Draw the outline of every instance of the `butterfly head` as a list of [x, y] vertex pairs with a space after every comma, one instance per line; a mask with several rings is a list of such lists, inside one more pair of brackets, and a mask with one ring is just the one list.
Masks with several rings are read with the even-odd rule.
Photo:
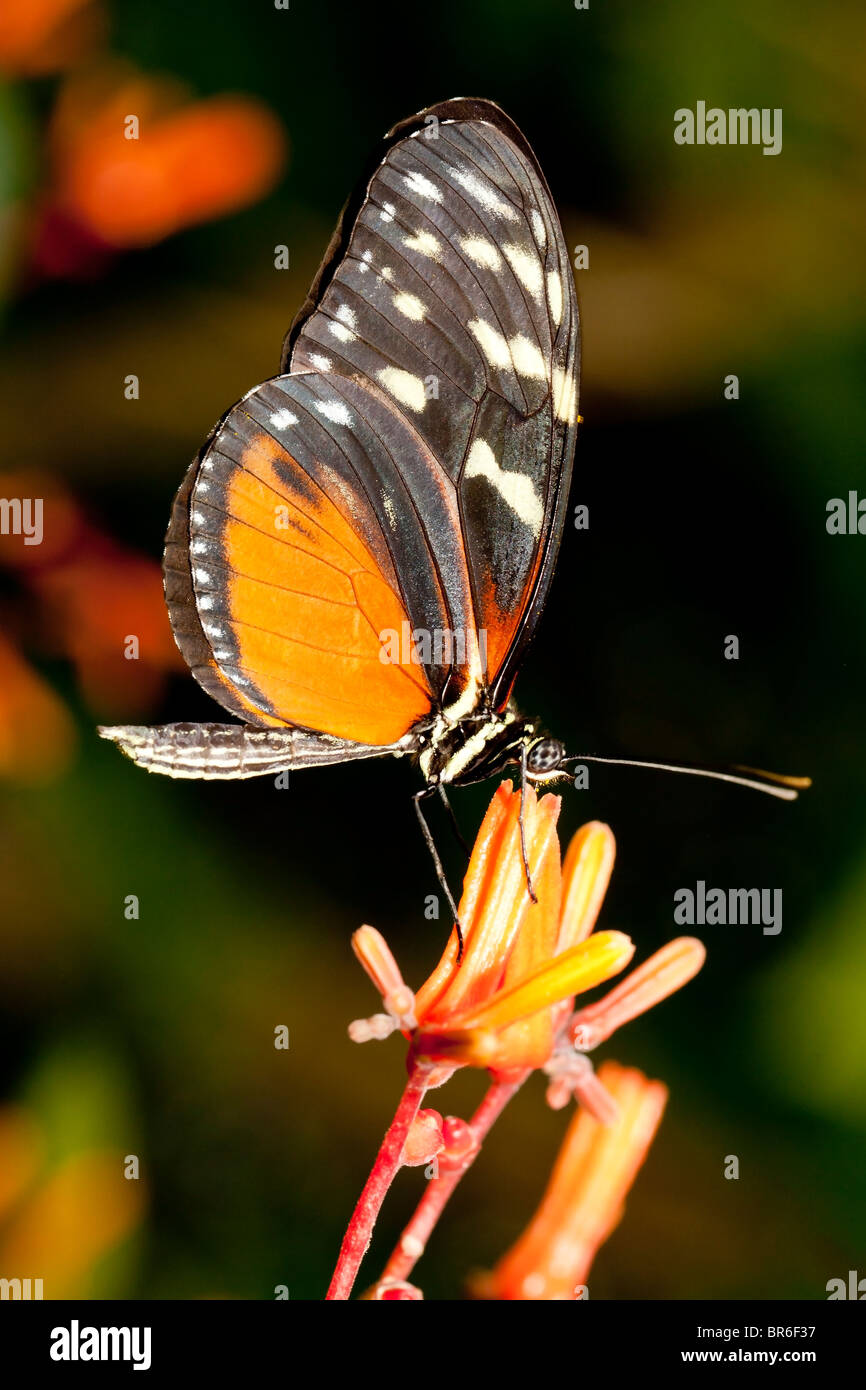
[[538, 737], [533, 735], [526, 745], [526, 772], [529, 780], [540, 782], [550, 780], [561, 772], [566, 755], [565, 747], [561, 741], [546, 735]]

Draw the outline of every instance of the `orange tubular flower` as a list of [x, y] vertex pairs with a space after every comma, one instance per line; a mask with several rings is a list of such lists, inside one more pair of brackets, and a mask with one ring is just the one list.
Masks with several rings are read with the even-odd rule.
[[0, 634], [0, 777], [27, 784], [49, 781], [65, 772], [75, 748], [76, 736], [74, 722], [61, 701], [13, 645]]
[[[593, 821], [575, 834], [562, 867], [556, 830], [560, 799], [527, 788], [523, 799], [526, 854], [536, 902], [528, 891], [520, 834], [521, 795], [506, 781], [494, 794], [471, 855], [459, 911], [465, 945], [461, 954], [456, 928], [437, 967], [417, 995], [409, 989], [383, 936], [370, 925], [353, 934], [353, 950], [382, 997], [385, 1012], [350, 1024], [349, 1037], [359, 1043], [401, 1031], [410, 1043], [408, 1084], [349, 1223], [327, 1299], [348, 1299], [386, 1193], [399, 1167], [435, 1153], [437, 1169], [391, 1256], [373, 1297], [399, 1297], [452, 1193], [506, 1104], [534, 1068], [550, 1075], [547, 1099], [557, 1109], [575, 1096], [582, 1107], [538, 1218], [521, 1244], [497, 1271], [494, 1298], [571, 1298], [596, 1248], [614, 1226], [624, 1194], [642, 1159], [663, 1107], [666, 1089], [608, 1062], [596, 1076], [586, 1051], [685, 983], [702, 966], [704, 947], [689, 937], [668, 944], [604, 998], [573, 1015], [574, 995], [616, 976], [634, 955], [631, 940], [617, 931], [593, 932], [613, 866], [615, 843], [609, 827]], [[489, 1069], [494, 1080], [470, 1122], [420, 1111], [425, 1094], [466, 1064]]]
[[[84, 698], [105, 717], [147, 711], [160, 695], [167, 673], [183, 665], [167, 619], [160, 568], [154, 561], [121, 546], [91, 524], [73, 497], [56, 480], [34, 472], [0, 474], [0, 496], [39, 499], [41, 510], [41, 543], [30, 546], [25, 535], [0, 536], [0, 570], [8, 568], [35, 598], [32, 636], [54, 655], [61, 652], [74, 663]], [[24, 695], [19, 702], [21, 731], [26, 743], [36, 745], [45, 720], [47, 748], [56, 740], [58, 718], [47, 720], [44, 696], [28, 714], [25, 683], [18, 677]], [[0, 694], [0, 770], [6, 766], [3, 743], [4, 714], [10, 719], [13, 696]], [[126, 658], [130, 636], [138, 642], [136, 659]], [[0, 673], [11, 664], [8, 654], [0, 649]], [[33, 738], [26, 734], [28, 725], [34, 730]]]
[[105, 28], [103, 8], [92, 0], [4, 0], [0, 12], [0, 72], [9, 75], [35, 77], [64, 69], [83, 59], [99, 40]]
[[384, 997], [387, 1014], [352, 1025], [352, 1038], [382, 1037], [399, 1026], [410, 1039], [415, 1062], [440, 1068], [433, 1080], [445, 1080], [456, 1065], [488, 1067], [500, 1081], [546, 1064], [553, 1053], [557, 1031], [570, 1011], [572, 996], [615, 976], [631, 959], [634, 948], [629, 938], [618, 932], [591, 933], [613, 860], [613, 837], [607, 828], [593, 823], [578, 834], [569, 855], [563, 880], [556, 827], [561, 799], [547, 794], [539, 800], [530, 786], [525, 793], [525, 826], [527, 857], [537, 902], [533, 903], [527, 888], [520, 846], [520, 793], [504, 782], [495, 793], [473, 849], [460, 906], [465, 948], [459, 960], [456, 930], [435, 970], [412, 1003], [392, 956], [379, 933], [366, 926], [353, 939], [354, 950]]
[[575, 1047], [583, 1051], [589, 1051], [607, 1039], [617, 1029], [687, 983], [702, 967], [706, 954], [703, 944], [695, 938], [684, 937], [675, 939], [659, 950], [600, 1000], [580, 1010], [571, 1021], [569, 1035]]
[[477, 1292], [487, 1298], [506, 1300], [569, 1300], [582, 1297], [589, 1270], [597, 1250], [619, 1223], [625, 1199], [655, 1135], [668, 1096], [664, 1084], [647, 1080], [640, 1071], [608, 1061], [600, 1067], [599, 1078], [617, 1103], [619, 1117], [613, 1126], [602, 1126], [587, 1110], [580, 1109], [571, 1122], [542, 1202], [526, 1231], [493, 1271], [478, 1284]]
[[[245, 96], [220, 95], [189, 102], [177, 83], [118, 65], [108, 65], [70, 80], [61, 94], [52, 124], [52, 146], [55, 170], [54, 207], [109, 247], [148, 247], [186, 227], [225, 215], [257, 201], [273, 187], [286, 159], [286, 138], [278, 119], [262, 102]], [[137, 130], [127, 128], [132, 115], [140, 122]]]

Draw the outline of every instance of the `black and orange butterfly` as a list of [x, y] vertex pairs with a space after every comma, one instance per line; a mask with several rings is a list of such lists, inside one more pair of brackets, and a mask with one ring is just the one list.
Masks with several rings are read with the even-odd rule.
[[510, 699], [514, 679], [545, 602], [564, 524], [577, 426], [580, 335], [574, 280], [560, 222], [538, 162], [522, 133], [494, 103], [458, 98], [432, 106], [397, 126], [344, 211], [326, 257], [284, 343], [281, 374], [254, 388], [220, 420], [191, 466], [175, 500], [165, 546], [165, 592], [176, 640], [199, 684], [243, 723], [102, 729], [140, 766], [175, 777], [242, 778], [389, 754], [414, 758], [425, 780], [415, 805], [453, 908], [419, 802], [432, 792], [488, 778], [510, 763], [520, 766], [523, 782], [552, 780], [572, 758]]

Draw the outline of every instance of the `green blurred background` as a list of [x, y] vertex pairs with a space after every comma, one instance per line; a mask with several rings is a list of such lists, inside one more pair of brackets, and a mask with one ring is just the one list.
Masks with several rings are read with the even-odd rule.
[[[602, 1049], [670, 1085], [669, 1111], [620, 1224], [590, 1278], [592, 1298], [824, 1298], [828, 1279], [866, 1268], [866, 753], [863, 735], [866, 538], [826, 534], [826, 501], [865, 486], [863, 369], [866, 356], [863, 9], [851, 2], [816, 11], [781, 3], [601, 4], [579, 13], [569, 0], [442, 0], [435, 5], [242, 4], [237, 0], [78, 5], [82, 28], [55, 60], [7, 46], [1, 95], [3, 495], [14, 477], [37, 478], [67, 539], [30, 549], [4, 538], [0, 619], [8, 646], [2, 705], [0, 1041], [0, 1275], [45, 1275], [47, 1295], [146, 1297], [322, 1297], [347, 1218], [402, 1085], [401, 1044], [350, 1045], [345, 1025], [377, 1004], [349, 949], [349, 934], [365, 920], [382, 929], [415, 986], [438, 959], [448, 923], [423, 918], [435, 881], [411, 812], [412, 770], [383, 763], [293, 775], [291, 785], [175, 783], [143, 774], [95, 736], [96, 723], [220, 717], [170, 654], [157, 569], [172, 493], [215, 418], [278, 365], [281, 339], [310, 283], [341, 205], [376, 140], [398, 119], [435, 100], [462, 94], [495, 98], [521, 125], [544, 167], [571, 246], [589, 245], [590, 269], [576, 273], [584, 333], [583, 417], [571, 501], [589, 504], [589, 532], [567, 531], [548, 610], [516, 691], [575, 751], [757, 765], [814, 776], [814, 789], [793, 806], [691, 779], [598, 767], [587, 791], [563, 796], [562, 839], [590, 817], [610, 821], [619, 860], [602, 922], [634, 935], [640, 959], [674, 935], [673, 891], [696, 883], [784, 890], [784, 929], [774, 938], [753, 927], [706, 927], [709, 960], [695, 983]], [[195, 220], [144, 245], [110, 246], [71, 213], [63, 168], [81, 125], [57, 129], [64, 92], [110, 60], [133, 64], [147, 83], [178, 78], [190, 103], [231, 91], [255, 96], [283, 128], [287, 153], [240, 209]], [[537, 1077], [504, 1115], [417, 1270], [427, 1297], [458, 1297], [469, 1269], [492, 1264], [536, 1206], [567, 1117], [547, 1111]], [[673, 112], [697, 103], [783, 109], [784, 151], [675, 145]], [[375, 1277], [425, 1181], [411, 1169], [394, 1185], [365, 1275]], [[462, 1076], [431, 1103], [467, 1116], [484, 1081]], [[463, 828], [474, 834], [492, 787], [455, 797]], [[126, 1154], [140, 1156], [141, 1181], [114, 1184]], [[124, 635], [141, 634], [141, 661], [124, 661]], [[740, 636], [740, 661], [722, 659], [727, 634]], [[740, 376], [740, 400], [722, 398], [727, 374]], [[290, 1027], [290, 1051], [273, 1049], [276, 1025]], [[124, 377], [139, 375], [140, 399], [124, 399]], [[274, 269], [276, 244], [289, 246], [290, 270]], [[723, 1178], [729, 1154], [740, 1156], [740, 1180]], [[139, 920], [123, 916], [128, 894], [140, 896]], [[453, 877], [461, 866], [438, 825]]]

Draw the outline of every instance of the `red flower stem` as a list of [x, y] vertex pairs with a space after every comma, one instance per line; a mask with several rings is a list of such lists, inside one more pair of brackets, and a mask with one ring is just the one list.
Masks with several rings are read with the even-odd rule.
[[428, 1240], [453, 1192], [464, 1175], [472, 1165], [487, 1135], [507, 1104], [518, 1091], [530, 1073], [526, 1072], [517, 1080], [508, 1084], [493, 1082], [469, 1124], [475, 1143], [473, 1150], [458, 1168], [440, 1173], [439, 1177], [431, 1179], [422, 1198], [389, 1259], [382, 1276], [382, 1280], [406, 1280], [426, 1247]]
[[385, 1197], [401, 1165], [401, 1159], [407, 1136], [426, 1093], [429, 1068], [416, 1065], [412, 1070], [393, 1120], [385, 1136], [369, 1176], [354, 1211], [342, 1243], [335, 1271], [326, 1296], [327, 1300], [348, 1300], [361, 1263], [371, 1242], [374, 1226]]

